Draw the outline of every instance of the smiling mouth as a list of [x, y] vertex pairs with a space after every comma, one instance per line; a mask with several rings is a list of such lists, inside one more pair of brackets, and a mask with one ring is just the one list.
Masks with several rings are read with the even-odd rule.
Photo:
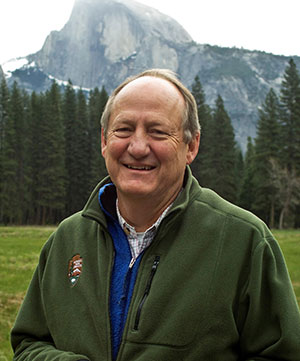
[[123, 164], [129, 169], [135, 170], [148, 171], [149, 171], [155, 168], [154, 166], [135, 166]]

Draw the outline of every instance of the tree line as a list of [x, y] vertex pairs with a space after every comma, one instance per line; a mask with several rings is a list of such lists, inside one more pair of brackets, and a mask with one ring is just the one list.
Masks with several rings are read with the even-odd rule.
[[[0, 91], [0, 224], [54, 224], [83, 207], [90, 193], [100, 179], [107, 174], [104, 162], [100, 150], [100, 117], [109, 96], [104, 87], [100, 90], [96, 88], [86, 93], [82, 89], [75, 91], [71, 81], [63, 89], [54, 81], [50, 89], [43, 93], [29, 93], [20, 89], [15, 82], [10, 89], [3, 79]], [[191, 90], [196, 99], [201, 127], [201, 143], [199, 153], [192, 164], [192, 171], [202, 186], [212, 188], [226, 199], [255, 213], [272, 227], [299, 227], [300, 185], [300, 78], [293, 59], [286, 68], [279, 95], [271, 88], [258, 112], [257, 136], [254, 140], [249, 138], [245, 157], [235, 140], [234, 130], [220, 94], [212, 107], [206, 104], [204, 92], [198, 75], [194, 80]]]
[[279, 95], [271, 87], [258, 112], [257, 134], [255, 139], [248, 138], [247, 151], [244, 158], [234, 139], [234, 134], [230, 119], [226, 111], [221, 96], [217, 98], [214, 109], [212, 109], [205, 104], [205, 96], [199, 78], [195, 79], [192, 90], [197, 102], [200, 122], [202, 126], [200, 150], [194, 165], [194, 171], [201, 185], [211, 188], [228, 200], [253, 212], [265, 221], [271, 228], [300, 227], [300, 76], [292, 58], [285, 70]]
[[0, 223], [9, 224], [52, 224], [81, 209], [86, 201], [92, 189], [106, 173], [104, 162], [100, 154], [100, 134], [99, 119], [108, 98], [107, 93], [103, 87], [101, 91], [97, 88], [89, 92], [88, 97], [82, 89], [76, 92], [70, 81], [63, 92], [55, 81], [47, 92], [38, 94], [34, 92], [30, 94], [20, 89], [16, 82], [9, 90], [4, 79], [1, 84], [0, 95]]

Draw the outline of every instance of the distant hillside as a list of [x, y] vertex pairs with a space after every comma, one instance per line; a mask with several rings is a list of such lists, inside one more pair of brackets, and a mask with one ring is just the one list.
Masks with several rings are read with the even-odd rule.
[[[105, 86], [108, 93], [128, 76], [148, 68], [158, 67], [171, 69], [178, 73], [184, 83], [190, 87], [196, 75], [198, 75], [205, 91], [207, 104], [213, 105], [218, 94], [222, 96], [227, 110], [231, 117], [237, 140], [245, 150], [247, 136], [254, 136], [256, 132], [257, 110], [271, 86], [278, 92], [289, 58], [265, 53], [233, 48], [223, 48], [195, 43], [187, 32], [173, 19], [152, 8], [131, 0], [76, 0], [70, 19], [61, 31], [50, 32], [41, 50], [22, 59], [22, 66], [16, 67], [8, 74], [9, 85], [15, 80], [27, 90], [43, 91], [49, 87], [53, 78], [63, 81], [72, 80], [73, 84], [85, 88], [91, 88]], [[300, 57], [294, 57], [295, 62], [300, 70]], [[10, 68], [8, 63], [5, 67]]]

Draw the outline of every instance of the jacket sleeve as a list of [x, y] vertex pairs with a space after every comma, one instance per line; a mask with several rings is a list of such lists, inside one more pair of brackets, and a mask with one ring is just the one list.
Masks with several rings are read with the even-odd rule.
[[77, 355], [71, 352], [62, 351], [57, 349], [55, 346], [48, 328], [43, 305], [43, 299], [41, 289], [41, 282], [46, 261], [47, 245], [46, 245], [41, 253], [39, 264], [34, 274], [22, 305], [20, 309], [14, 326], [11, 333], [11, 341], [14, 352], [14, 356], [13, 360], [18, 361], [34, 361], [57, 360], [69, 361], [88, 360], [84, 355]]
[[299, 309], [283, 256], [278, 244], [274, 239], [270, 237], [257, 245], [252, 254], [251, 265], [247, 284], [245, 288], [242, 301], [240, 305], [240, 314], [243, 326], [241, 330], [240, 345], [242, 351], [243, 359], [248, 361], [261, 360], [265, 360], [300, 361], [300, 318]]

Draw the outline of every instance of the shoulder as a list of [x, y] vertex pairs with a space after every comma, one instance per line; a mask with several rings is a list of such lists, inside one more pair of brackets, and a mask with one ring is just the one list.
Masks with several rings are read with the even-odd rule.
[[85, 242], [94, 235], [97, 231], [97, 223], [87, 218], [82, 216], [82, 211], [76, 213], [65, 219], [61, 222], [45, 244], [44, 250], [47, 254], [51, 249], [51, 251], [72, 248], [81, 243]]
[[196, 179], [191, 173], [189, 167], [186, 172], [184, 189], [180, 196], [174, 204], [173, 208], [174, 214], [181, 214], [189, 224], [193, 221], [195, 227], [202, 227], [202, 229], [210, 231], [214, 228], [220, 229], [221, 227], [228, 232], [244, 234], [248, 232], [255, 232], [259, 238], [273, 238], [273, 236], [264, 222], [252, 213], [224, 199], [214, 191], [208, 188], [201, 187]]
[[273, 236], [271, 232], [263, 221], [253, 213], [238, 206], [224, 199], [211, 189], [199, 187], [199, 190], [194, 198], [193, 203], [194, 212], [198, 213], [198, 216], [210, 218], [212, 221], [216, 222], [216, 226], [219, 224], [224, 224], [232, 232], [249, 232], [256, 233], [258, 237], [262, 239], [273, 238]]

